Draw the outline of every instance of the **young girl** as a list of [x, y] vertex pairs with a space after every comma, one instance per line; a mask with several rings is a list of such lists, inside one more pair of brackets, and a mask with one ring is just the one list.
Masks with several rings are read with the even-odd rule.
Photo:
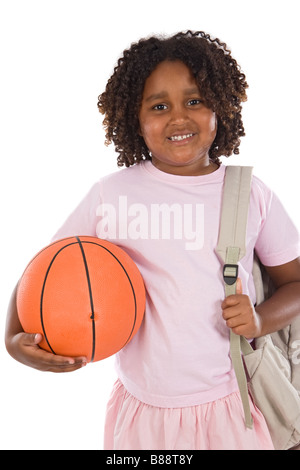
[[[253, 181], [247, 237], [247, 253], [240, 263], [237, 294], [224, 299], [224, 293], [221, 264], [216, 254], [225, 167], [219, 162], [219, 157], [239, 153], [240, 138], [244, 133], [240, 104], [246, 100], [246, 79], [226, 45], [204, 33], [187, 31], [168, 38], [152, 37], [138, 42], [125, 51], [98, 102], [99, 111], [104, 115], [107, 143], [113, 142], [118, 153], [118, 165], [128, 167], [97, 181], [53, 239], [76, 235], [90, 235], [108, 239], [127, 251], [140, 269], [147, 291], [146, 313], [142, 326], [132, 341], [116, 355], [117, 381], [107, 408], [105, 449], [151, 449], [264, 450], [273, 448], [265, 421], [259, 410], [253, 405], [254, 429], [245, 428], [241, 401], [229, 354], [229, 330], [251, 339], [279, 329], [289, 324], [300, 309], [300, 253], [298, 232], [276, 196], [256, 177]], [[24, 334], [18, 319], [14, 291], [10, 305], [7, 323], [6, 344], [9, 352], [15, 359], [36, 369], [63, 372], [75, 370], [86, 364], [86, 358], [65, 358], [42, 351], [38, 346], [42, 336]], [[255, 309], [255, 293], [251, 274], [254, 248], [278, 288], [272, 298]]]

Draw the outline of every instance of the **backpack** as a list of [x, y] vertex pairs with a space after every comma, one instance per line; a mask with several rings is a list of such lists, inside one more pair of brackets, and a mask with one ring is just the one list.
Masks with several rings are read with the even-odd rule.
[[[249, 395], [263, 414], [267, 423], [274, 446], [276, 450], [286, 450], [300, 444], [300, 316], [298, 316], [291, 325], [277, 332], [255, 339], [252, 345], [243, 336], [239, 336], [230, 331], [230, 350], [233, 367], [236, 375], [244, 410], [246, 427], [252, 428], [253, 424], [250, 408]], [[223, 265], [223, 277], [226, 296], [234, 294], [238, 275], [238, 262], [246, 253], [246, 231], [252, 179], [252, 167], [227, 166], [225, 175], [218, 245], [216, 251]], [[273, 283], [254, 252], [252, 273], [256, 292], [256, 306], [271, 296], [274, 291]]]

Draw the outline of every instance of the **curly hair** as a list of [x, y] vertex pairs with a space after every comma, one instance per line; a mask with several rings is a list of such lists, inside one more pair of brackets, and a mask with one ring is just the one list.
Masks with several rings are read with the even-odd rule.
[[245, 135], [241, 112], [242, 108], [241, 103], [247, 100], [246, 90], [248, 86], [245, 76], [225, 43], [221, 42], [218, 38], [212, 39], [210, 35], [200, 31], [194, 32], [190, 31], [175, 34], [171, 37], [163, 37], [155, 36], [141, 40], [123, 52], [123, 56], [119, 59], [112, 75], [108, 81], [105, 90], [98, 98], [98, 109], [104, 115], [103, 126], [106, 132], [106, 146], [113, 142], [118, 156], [118, 166], [130, 166], [143, 160], [151, 160], [151, 155], [142, 137], [139, 133], [139, 113], [145, 82], [152, 72], [160, 62], [167, 60], [173, 61], [180, 60], [191, 70], [207, 107], [213, 110], [216, 114], [218, 122], [218, 128], [216, 137], [209, 151], [209, 157], [214, 163], [221, 164], [218, 157], [239, 154], [240, 137]]

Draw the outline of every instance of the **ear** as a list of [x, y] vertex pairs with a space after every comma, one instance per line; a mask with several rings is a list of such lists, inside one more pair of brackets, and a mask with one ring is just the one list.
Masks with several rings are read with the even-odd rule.
[[143, 134], [141, 126], [139, 126], [138, 133], [139, 136], [143, 137]]
[[218, 129], [218, 124], [219, 120], [217, 115], [215, 112], [215, 126], [216, 134]]

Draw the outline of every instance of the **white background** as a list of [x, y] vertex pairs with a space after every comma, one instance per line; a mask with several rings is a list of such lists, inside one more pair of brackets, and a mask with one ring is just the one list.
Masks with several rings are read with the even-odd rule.
[[300, 228], [299, 196], [300, 192], [299, 172], [300, 168], [299, 133], [299, 49], [298, 0], [254, 0], [222, 0], [206, 1], [150, 0], [146, 2], [127, 0], [0, 0], [1, 83], [0, 90], [1, 264], [0, 327], [1, 331], [0, 354], [0, 449], [101, 449], [105, 408], [115, 377], [112, 357], [71, 374], [42, 373], [18, 364], [6, 352], [3, 340], [7, 307], [12, 289], [27, 263], [38, 250], [46, 245], [70, 212], [98, 178], [117, 169], [115, 151], [105, 147], [100, 115], [96, 106], [98, 95], [102, 92], [119, 56], [132, 42], [154, 33], [174, 33], [185, 29], [203, 30], [225, 41], [245, 72], [250, 85], [249, 100], [244, 106], [244, 122], [247, 133], [241, 146], [241, 155], [225, 162], [254, 165], [256, 174], [277, 192], [296, 224]]

